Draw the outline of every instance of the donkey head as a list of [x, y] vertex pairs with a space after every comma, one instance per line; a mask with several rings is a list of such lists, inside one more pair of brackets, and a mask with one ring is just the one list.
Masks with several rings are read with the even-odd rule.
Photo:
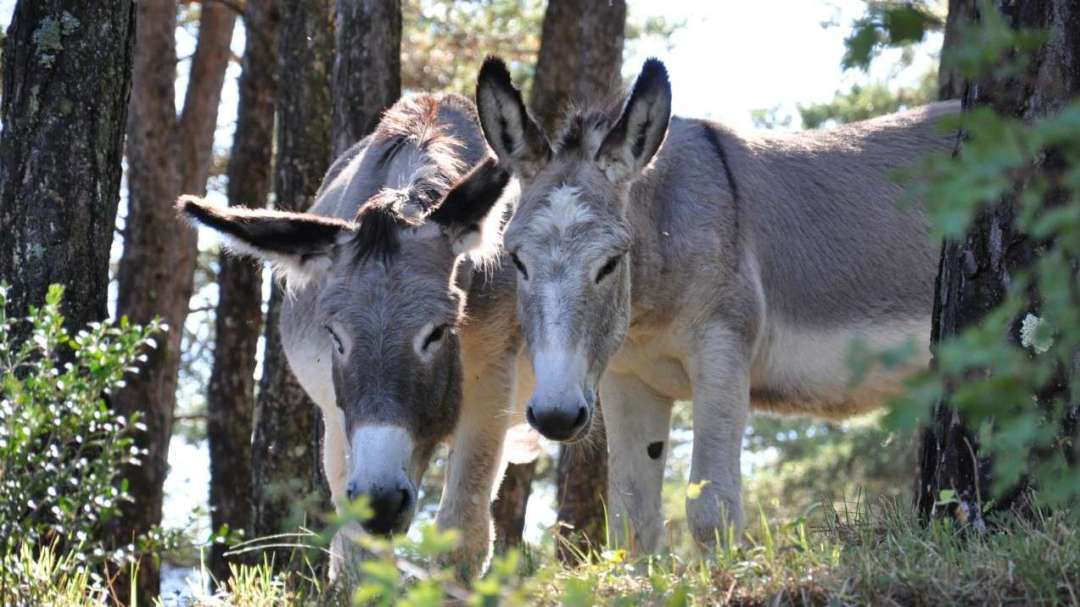
[[502, 61], [488, 58], [480, 72], [476, 94], [480, 120], [486, 139], [500, 160], [521, 182], [520, 202], [505, 232], [504, 247], [518, 271], [518, 311], [538, 385], [528, 406], [527, 418], [533, 427], [552, 440], [571, 441], [582, 437], [589, 426], [600, 378], [610, 357], [620, 348], [630, 321], [631, 276], [629, 258], [633, 238], [626, 210], [630, 188], [661, 147], [670, 121], [670, 86], [665, 66], [654, 58], [646, 62], [629, 96], [621, 105], [610, 110], [574, 115], [553, 148], [528, 112]]
[[375, 514], [364, 526], [373, 533], [397, 533], [407, 529], [415, 511], [418, 487], [436, 446], [454, 430], [460, 409], [462, 376], [457, 328], [463, 320], [465, 298], [455, 274], [461, 242], [478, 233], [478, 225], [490, 203], [477, 210], [478, 197], [469, 190], [482, 183], [506, 182], [509, 177], [492, 160], [478, 166], [461, 187], [451, 190], [436, 209], [423, 217], [405, 218], [377, 197], [365, 204], [353, 222], [313, 215], [237, 208], [215, 208], [198, 199], [184, 198], [180, 203], [183, 213], [220, 233], [231, 250], [273, 262], [292, 292], [302, 284], [317, 290], [317, 301], [305, 321], [318, 341], [311, 353], [312, 358], [329, 357], [335, 401], [343, 415], [350, 450], [346, 491], [351, 500], [365, 494]]

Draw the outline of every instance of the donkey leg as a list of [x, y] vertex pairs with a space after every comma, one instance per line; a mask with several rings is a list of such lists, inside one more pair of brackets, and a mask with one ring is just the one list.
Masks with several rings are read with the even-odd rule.
[[614, 546], [644, 553], [656, 552], [663, 545], [662, 485], [670, 428], [672, 401], [656, 394], [635, 376], [608, 371], [601, 380], [600, 397], [604, 414], [609, 454], [608, 499], [608, 529]]
[[324, 432], [323, 437], [323, 467], [331, 494], [331, 502], [340, 512], [347, 502], [345, 486], [348, 469], [348, 444], [344, 426], [344, 413], [335, 406], [333, 410], [323, 409]]
[[[323, 417], [323, 468], [331, 494], [331, 500], [335, 508], [339, 513], [343, 512], [346, 505], [345, 487], [347, 472], [347, 443], [342, 412], [335, 406], [332, 411], [322, 407]], [[329, 576], [331, 581], [337, 580], [345, 568], [345, 558], [348, 553], [346, 544], [347, 539], [344, 533], [338, 532], [331, 541], [330, 551]]]
[[704, 548], [712, 548], [718, 539], [724, 540], [729, 525], [734, 525], [737, 533], [743, 528], [740, 461], [742, 441], [750, 410], [750, 374], [749, 348], [739, 334], [722, 327], [712, 327], [704, 332], [690, 361], [693, 390], [693, 440], [690, 481], [695, 488], [687, 498], [686, 511], [691, 532], [697, 543]]
[[512, 356], [491, 366], [487, 372], [476, 373], [466, 369], [462, 410], [451, 444], [443, 493], [436, 522], [441, 529], [456, 528], [461, 534], [461, 545], [447, 557], [462, 581], [474, 580], [487, 566], [491, 555], [494, 534], [490, 505], [495, 485], [503, 466], [502, 450], [506, 432], [511, 420], [511, 395], [513, 391]]

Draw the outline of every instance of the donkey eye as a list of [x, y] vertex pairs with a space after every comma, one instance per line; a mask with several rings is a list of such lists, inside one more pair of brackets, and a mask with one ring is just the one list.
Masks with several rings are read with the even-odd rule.
[[423, 342], [422, 349], [426, 351], [428, 347], [435, 343], [440, 341], [445, 335], [448, 330], [448, 325], [444, 324], [436, 327], [430, 332]]
[[600, 283], [604, 278], [613, 272], [622, 256], [618, 255], [607, 260], [603, 266], [599, 270], [595, 279], [595, 283]]
[[521, 274], [523, 278], [528, 279], [528, 273], [524, 265], [519, 258], [515, 252], [511, 252], [511, 259], [513, 263], [517, 269]]
[[324, 325], [324, 329], [328, 332], [335, 345], [336, 348], [339, 354], [344, 354], [344, 350], [343, 343], [334, 331], [330, 325]]

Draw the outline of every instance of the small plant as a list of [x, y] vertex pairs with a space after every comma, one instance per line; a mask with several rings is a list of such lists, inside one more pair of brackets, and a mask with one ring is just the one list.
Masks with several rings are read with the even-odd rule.
[[[126, 567], [133, 546], [109, 551], [100, 540], [107, 522], [114, 516], [121, 500], [127, 499], [126, 483], [118, 477], [124, 466], [140, 462], [130, 434], [139, 424], [110, 410], [105, 399], [124, 384], [123, 377], [145, 358], [144, 347], [155, 345], [151, 336], [161, 328], [155, 321], [143, 329], [123, 321], [117, 324], [94, 323], [72, 337], [64, 327], [60, 307], [63, 289], [55, 285], [49, 289], [44, 306], [32, 309], [28, 318], [9, 318], [6, 313], [8, 287], [0, 285], [0, 604], [25, 604], [30, 591], [41, 583], [40, 572], [61, 572], [65, 580], [81, 579], [99, 590], [104, 583], [97, 570], [107, 562]], [[15, 335], [29, 336], [17, 343]]]

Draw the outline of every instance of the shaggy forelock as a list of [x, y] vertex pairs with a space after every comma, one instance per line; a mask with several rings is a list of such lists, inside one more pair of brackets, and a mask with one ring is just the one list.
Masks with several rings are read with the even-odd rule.
[[609, 130], [617, 121], [622, 111], [623, 93], [617, 86], [615, 92], [610, 97], [594, 102], [588, 102], [571, 106], [561, 122], [561, 126], [554, 140], [554, 152], [556, 157], [578, 157], [590, 159], [594, 157]]
[[354, 260], [362, 262], [374, 257], [386, 263], [395, 258], [401, 247], [401, 231], [419, 226], [454, 183], [461, 178], [467, 168], [460, 157], [462, 143], [448, 134], [439, 122], [440, 104], [459, 105], [453, 96], [423, 95], [402, 100], [384, 114], [373, 136], [375, 142], [385, 146], [379, 158], [379, 165], [388, 166], [402, 154], [411, 153], [410, 162], [418, 163], [409, 171], [409, 182], [402, 188], [384, 188], [361, 206], [356, 216], [357, 231], [350, 243]]

